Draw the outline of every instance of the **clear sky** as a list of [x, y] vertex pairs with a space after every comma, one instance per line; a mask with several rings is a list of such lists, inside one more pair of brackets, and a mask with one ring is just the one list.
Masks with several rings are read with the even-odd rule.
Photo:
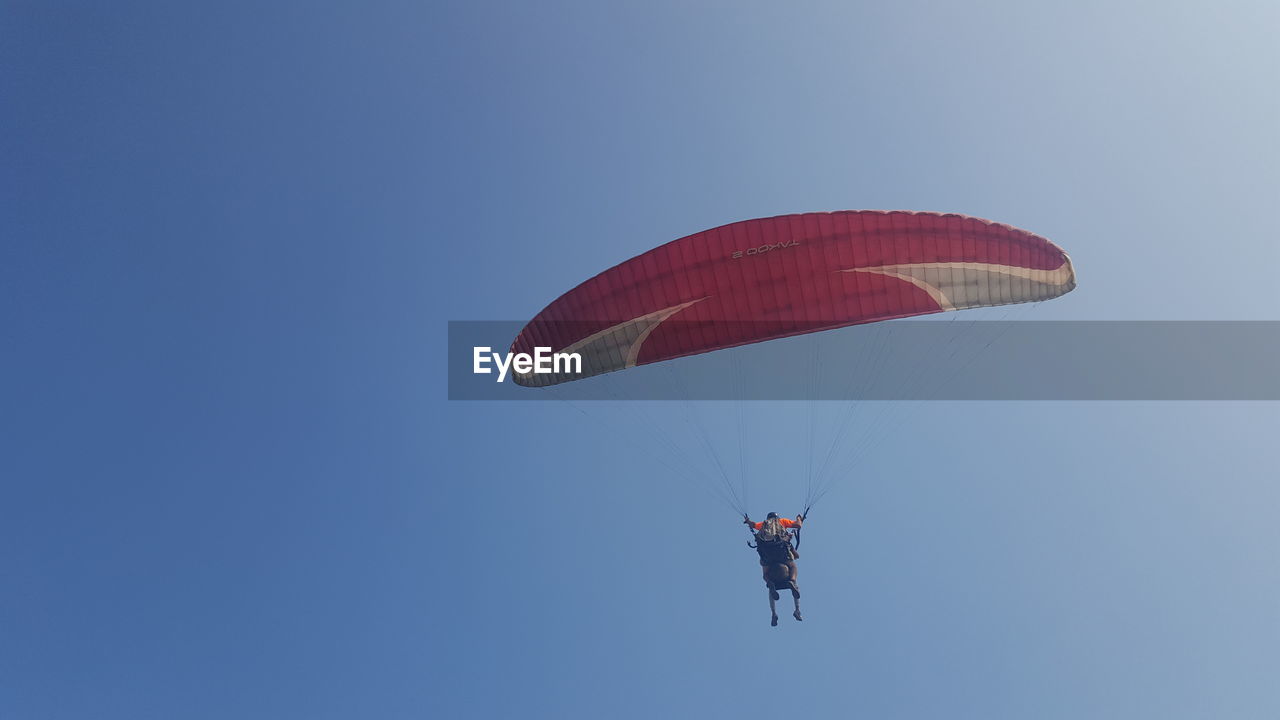
[[[0, 573], [0, 717], [17, 720], [104, 718], [627, 718], [797, 715], [812, 718], [1280, 718], [1280, 581], [1276, 430], [1280, 409], [1269, 403], [932, 403], [910, 419], [926, 442], [890, 436], [816, 508], [800, 560], [807, 620], [771, 628], [755, 560], [733, 515], [564, 403], [448, 402], [444, 377], [447, 320], [524, 320], [578, 281], [662, 242], [726, 222], [790, 212], [870, 208], [954, 211], [1007, 222], [1049, 237], [1073, 254], [1080, 289], [1035, 311], [1037, 319], [1277, 319], [1280, 15], [1275, 2], [934, 2], [120, 3], [6, 2], [0, 5]], [[795, 512], [795, 458], [764, 442], [750, 448], [752, 513]]]

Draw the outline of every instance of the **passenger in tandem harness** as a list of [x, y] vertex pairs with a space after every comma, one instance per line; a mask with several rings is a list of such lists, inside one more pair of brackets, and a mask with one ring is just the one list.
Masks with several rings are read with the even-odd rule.
[[778, 590], [787, 588], [791, 591], [795, 605], [793, 616], [797, 621], [803, 620], [799, 607], [798, 570], [795, 561], [799, 556], [794, 542], [804, 521], [804, 514], [798, 515], [795, 520], [781, 517], [771, 511], [763, 522], [752, 522], [748, 516], [744, 516], [744, 522], [753, 533], [755, 542], [747, 544], [757, 550], [764, 580], [768, 589], [771, 614], [771, 625], [777, 626], [776, 602], [780, 597]]

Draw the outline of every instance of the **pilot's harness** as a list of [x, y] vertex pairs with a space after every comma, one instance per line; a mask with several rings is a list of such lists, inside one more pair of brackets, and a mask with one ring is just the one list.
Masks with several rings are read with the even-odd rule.
[[[802, 526], [790, 531], [789, 535], [794, 536], [794, 543], [793, 545], [789, 536], [786, 541], [788, 545], [791, 545], [797, 552], [800, 545]], [[806, 507], [804, 511], [797, 516], [803, 521], [808, 519], [810, 508]], [[747, 546], [753, 549], [758, 549], [759, 545], [754, 544], [748, 539]], [[750, 521], [749, 516], [744, 513], [744, 522], [749, 523]], [[774, 542], [781, 542], [780, 540]]]

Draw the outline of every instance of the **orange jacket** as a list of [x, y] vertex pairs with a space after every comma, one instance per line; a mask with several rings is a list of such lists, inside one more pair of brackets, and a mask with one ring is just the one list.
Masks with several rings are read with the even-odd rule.
[[[793, 520], [783, 517], [779, 517], [778, 520], [780, 525], [784, 528], [790, 529], [795, 527], [799, 527], [802, 523], [798, 520]], [[762, 528], [764, 523], [762, 522], [756, 522], [752, 526], [758, 530]]]

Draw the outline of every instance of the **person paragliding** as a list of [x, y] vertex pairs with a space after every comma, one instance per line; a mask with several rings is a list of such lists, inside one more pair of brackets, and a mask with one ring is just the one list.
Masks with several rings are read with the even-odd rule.
[[799, 606], [798, 569], [795, 561], [799, 556], [795, 541], [805, 519], [804, 514], [798, 515], [794, 520], [780, 516], [775, 512], [769, 512], [764, 521], [754, 522], [744, 515], [744, 522], [752, 532], [754, 543], [747, 544], [757, 551], [764, 581], [768, 589], [771, 614], [771, 625], [776, 626], [778, 622], [776, 603], [780, 598], [779, 589], [790, 589], [795, 607], [793, 616], [798, 622], [803, 620]]
[[[576, 364], [512, 366], [511, 378], [521, 387], [544, 388], [768, 341], [917, 316], [1045, 301], [1065, 295], [1076, 287], [1075, 270], [1067, 253], [1048, 239], [1013, 226], [953, 213], [858, 210], [786, 215], [740, 221], [672, 240], [594, 275], [553, 300], [521, 329], [510, 345], [509, 356], [540, 357], [539, 353], [577, 357]], [[745, 472], [738, 493], [703, 429], [701, 434], [721, 477], [690, 476], [705, 481], [751, 527], [773, 610], [781, 588], [790, 589], [796, 601], [795, 620], [801, 620], [796, 563], [799, 529], [809, 509], [828, 490], [825, 460], [805, 497], [806, 510], [793, 520], [772, 514], [759, 524], [745, 516]], [[942, 354], [941, 361], [965, 367], [953, 349]], [[608, 232], [609, 228], [583, 228], [588, 233]], [[637, 438], [635, 444], [648, 449], [650, 440]], [[833, 459], [834, 439], [826, 459]], [[845, 358], [831, 359], [843, 368]]]

